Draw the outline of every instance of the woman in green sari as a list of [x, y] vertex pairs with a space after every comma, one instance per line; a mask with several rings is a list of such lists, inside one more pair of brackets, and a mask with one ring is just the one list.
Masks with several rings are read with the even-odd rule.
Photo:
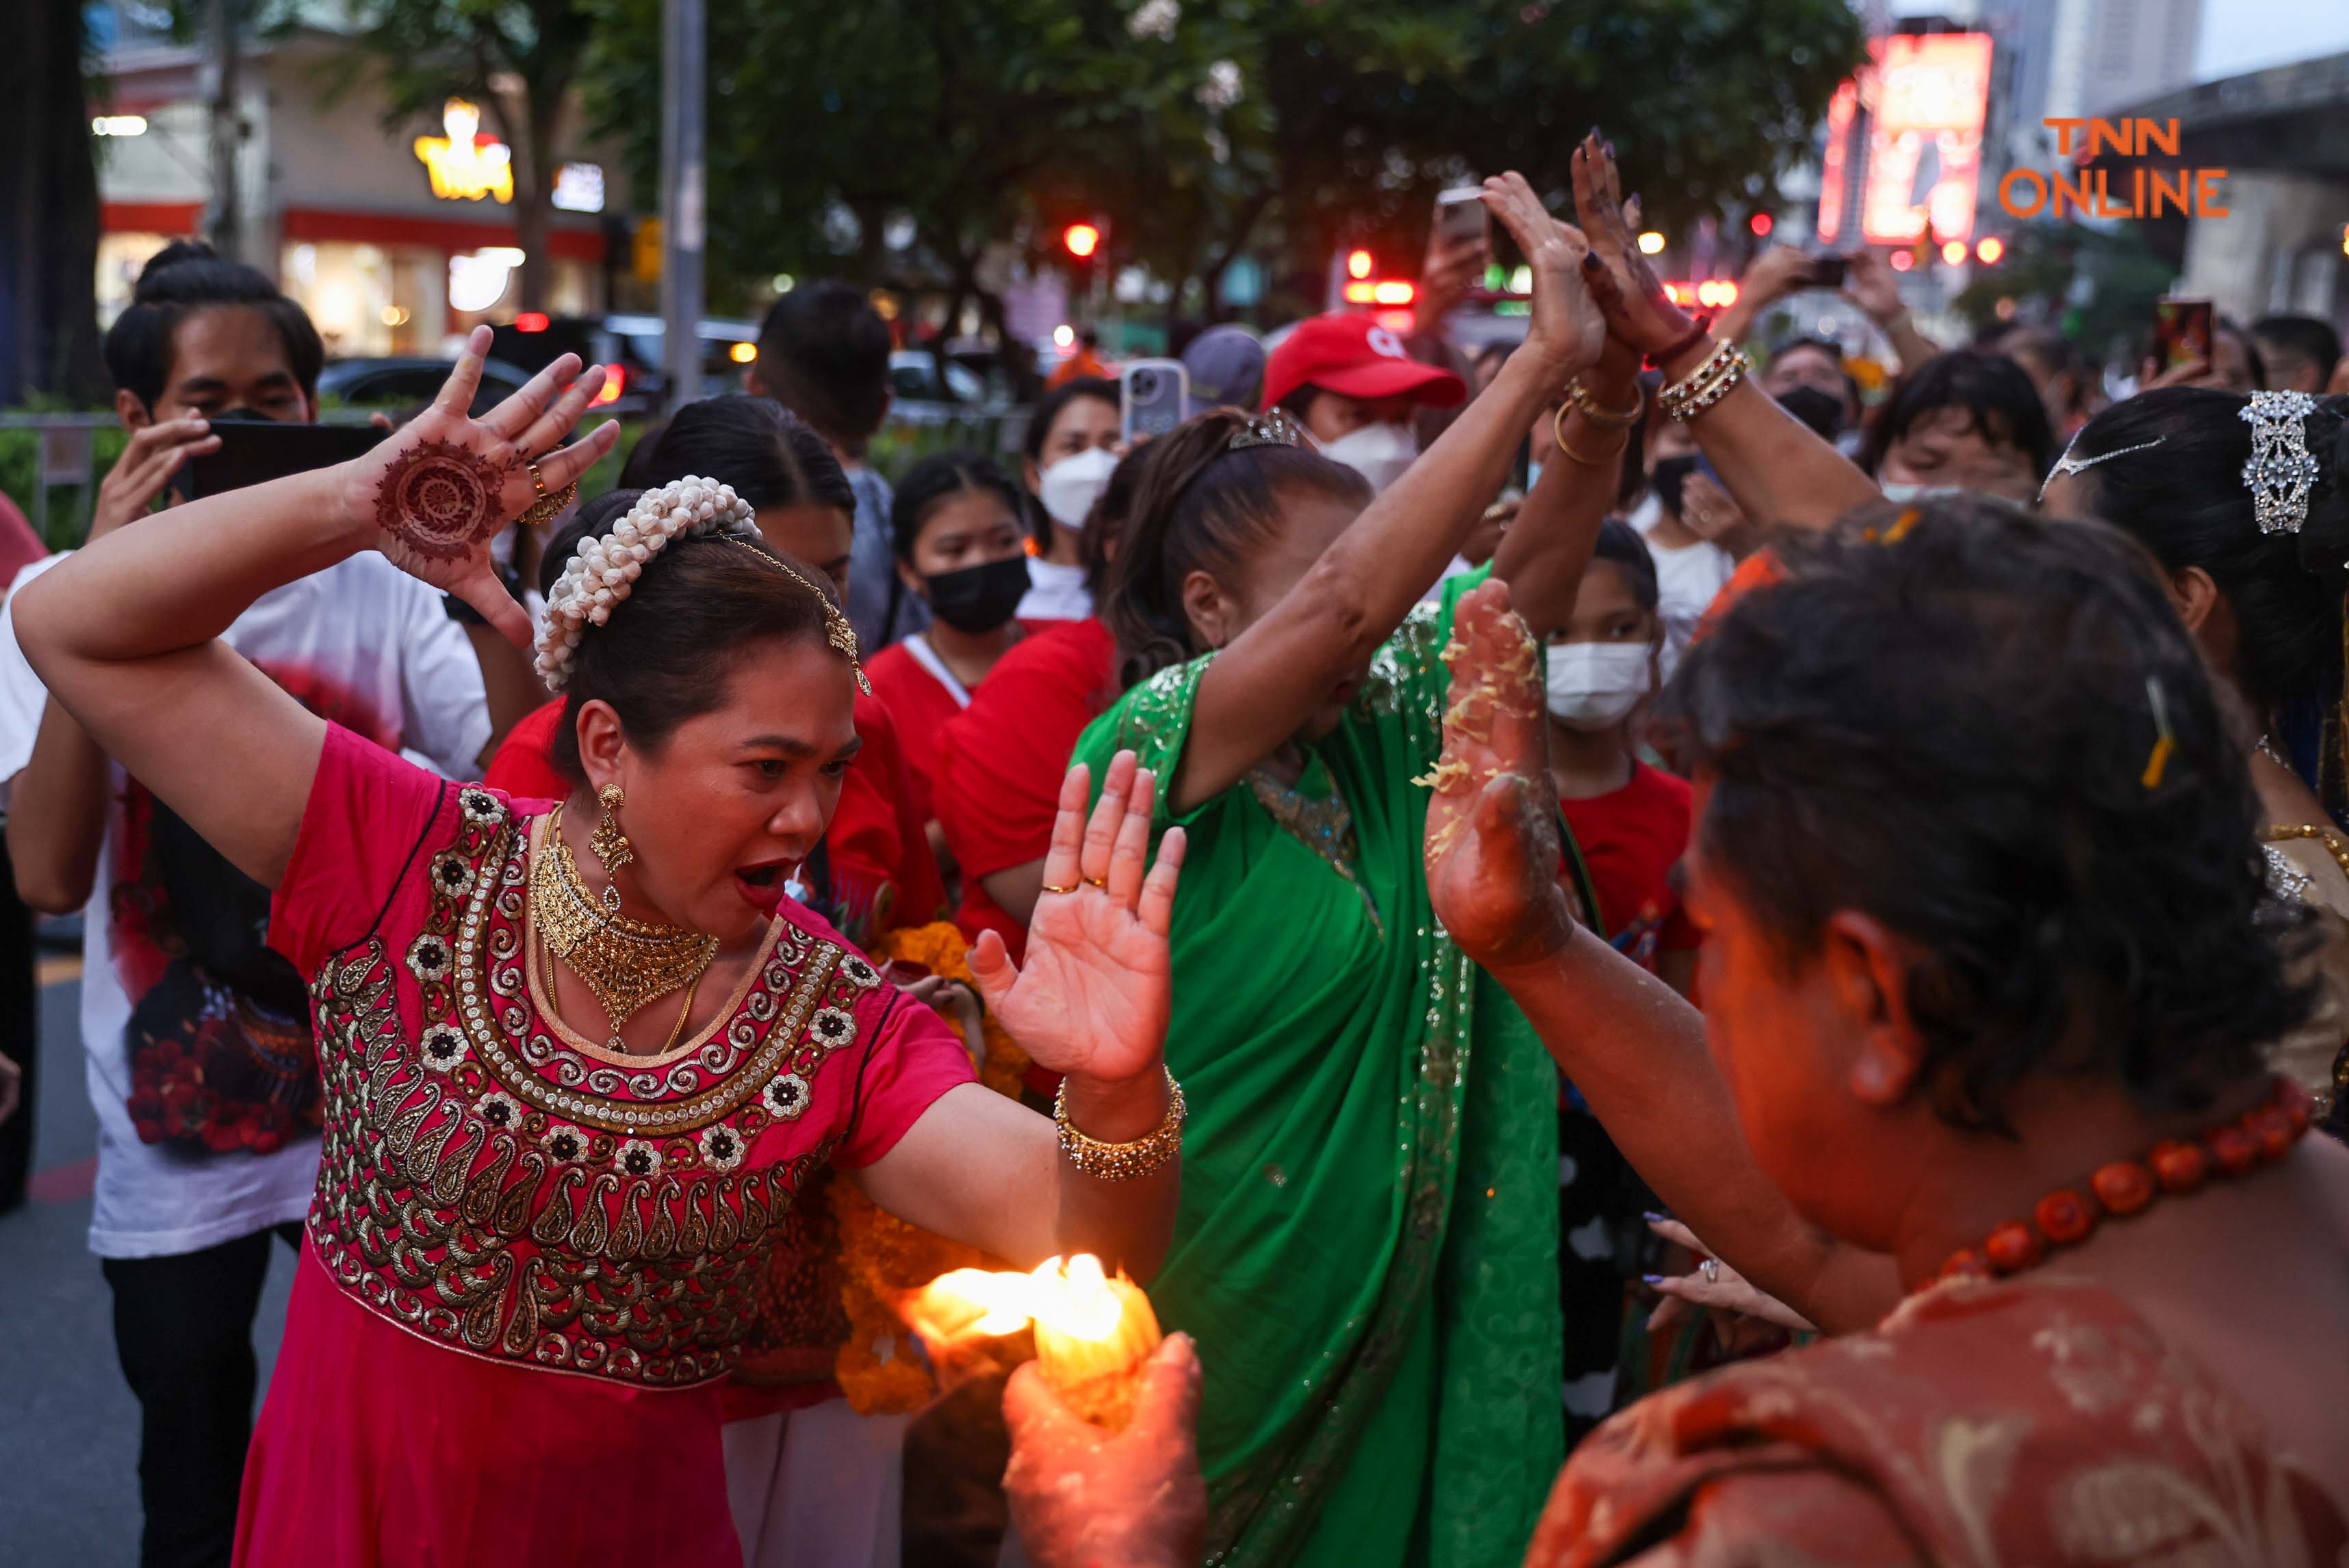
[[[1211, 1564], [1500, 1568], [1516, 1563], [1561, 1458], [1554, 1067], [1512, 1003], [1452, 945], [1432, 913], [1421, 855], [1430, 772], [1440, 751], [1452, 604], [1486, 573], [1460, 575], [1421, 603], [1494, 494], [1536, 414], [1575, 377], [1604, 414], [1637, 404], [1636, 360], [1600, 358], [1605, 336], [1582, 282], [1583, 242], [1513, 176], [1489, 183], [1486, 201], [1526, 252], [1536, 277], [1530, 335], [1494, 383], [1379, 499], [1279, 419], [1204, 414], [1164, 439], [1142, 479], [1103, 610], [1134, 686], [1079, 741], [1074, 758], [1097, 763], [1129, 747], [1165, 781], [1156, 828], [1185, 825], [1190, 847], [1172, 936], [1175, 981], [1169, 1051], [1191, 1107], [1176, 1240], [1151, 1290], [1164, 1324], [1195, 1336], [1206, 1372], [1199, 1438], [1212, 1499]], [[1624, 432], [1578, 405], [1492, 567], [1535, 624], [1566, 615], [1612, 485]]]

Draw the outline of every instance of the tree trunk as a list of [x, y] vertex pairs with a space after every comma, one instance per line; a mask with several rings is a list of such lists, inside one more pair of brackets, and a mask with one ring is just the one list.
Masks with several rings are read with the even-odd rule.
[[82, 22], [79, 0], [16, 0], [10, 48], [0, 52], [0, 214], [5, 214], [6, 232], [0, 235], [0, 406], [18, 404], [36, 394], [51, 394], [79, 402], [99, 402], [108, 390], [95, 317], [95, 267], [100, 214], [82, 67]]

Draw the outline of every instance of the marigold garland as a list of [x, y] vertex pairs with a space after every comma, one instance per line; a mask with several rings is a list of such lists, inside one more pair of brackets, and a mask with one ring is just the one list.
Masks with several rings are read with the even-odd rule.
[[[843, 1303], [850, 1321], [849, 1337], [838, 1352], [834, 1373], [852, 1408], [865, 1415], [903, 1413], [921, 1408], [939, 1392], [911, 1330], [890, 1304], [953, 1268], [1009, 1268], [976, 1248], [927, 1233], [879, 1209], [850, 1182], [833, 1182], [830, 1193], [839, 1228]], [[932, 974], [971, 984], [965, 941], [955, 924], [940, 922], [885, 933], [872, 949], [875, 962], [902, 961], [925, 965]], [[983, 1016], [984, 1057], [979, 1080], [991, 1089], [1017, 1101], [1030, 1060], [989, 1013]], [[947, 1025], [960, 1037], [961, 1026], [949, 1016]]]

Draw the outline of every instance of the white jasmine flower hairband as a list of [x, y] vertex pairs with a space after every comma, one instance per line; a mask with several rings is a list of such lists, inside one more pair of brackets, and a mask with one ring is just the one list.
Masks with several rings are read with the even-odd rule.
[[853, 628], [834, 603], [806, 577], [761, 547], [752, 508], [722, 481], [688, 476], [642, 494], [608, 533], [584, 539], [548, 595], [546, 615], [536, 640], [536, 670], [550, 690], [559, 695], [567, 684], [585, 628], [605, 624], [649, 562], [676, 538], [708, 535], [741, 547], [802, 586], [816, 598], [825, 616], [827, 643], [848, 658], [861, 690], [870, 695]]

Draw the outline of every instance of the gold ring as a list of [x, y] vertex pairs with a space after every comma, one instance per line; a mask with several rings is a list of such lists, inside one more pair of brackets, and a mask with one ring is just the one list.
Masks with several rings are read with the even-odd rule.
[[[551, 495], [543, 494], [526, 508], [518, 520], [520, 526], [537, 527], [551, 521], [577, 499], [578, 485], [575, 480], [564, 486], [563, 490]], [[533, 480], [537, 476], [533, 466]]]
[[543, 499], [547, 493], [542, 474], [534, 460], [526, 461], [525, 466], [532, 479], [536, 494]]
[[1078, 889], [1078, 883], [1062, 886], [1046, 883], [1041, 885], [1040, 892], [1047, 893], [1064, 895], [1075, 892]]
[[1081, 878], [1083, 883], [1096, 888], [1106, 890], [1106, 879], [1086, 876]]

